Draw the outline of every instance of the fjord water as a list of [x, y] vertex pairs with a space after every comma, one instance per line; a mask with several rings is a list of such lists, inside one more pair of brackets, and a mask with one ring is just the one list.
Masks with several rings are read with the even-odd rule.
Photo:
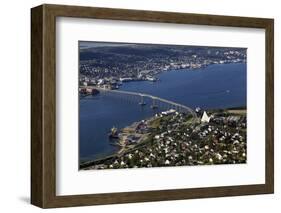
[[[211, 65], [205, 68], [193, 70], [179, 70], [164, 72], [158, 75], [159, 81], [155, 82], [142, 81], [138, 81], [123, 83], [120, 90], [139, 92], [149, 94], [173, 101], [194, 108], [198, 106], [203, 109], [219, 109], [246, 106], [246, 84], [247, 80], [246, 69], [246, 64], [242, 63], [236, 64], [227, 64]], [[152, 110], [149, 103], [145, 106], [141, 106], [137, 103], [141, 100], [119, 98], [115, 96], [99, 95], [94, 96], [89, 96], [80, 100], [79, 119], [79, 147], [80, 161], [94, 159], [108, 155], [115, 152], [119, 149], [111, 144], [115, 142], [108, 139], [108, 133], [112, 127], [123, 128], [137, 121], [150, 117], [155, 114], [158, 110]]]

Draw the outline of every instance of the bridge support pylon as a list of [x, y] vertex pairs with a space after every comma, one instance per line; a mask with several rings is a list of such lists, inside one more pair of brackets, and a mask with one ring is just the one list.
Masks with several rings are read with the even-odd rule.
[[144, 102], [144, 96], [142, 95], [140, 95], [141, 99], [139, 103], [139, 105], [143, 106], [147, 104]]
[[158, 108], [158, 105], [156, 103], [156, 99], [154, 98], [152, 98], [152, 103], [151, 108], [154, 109]]

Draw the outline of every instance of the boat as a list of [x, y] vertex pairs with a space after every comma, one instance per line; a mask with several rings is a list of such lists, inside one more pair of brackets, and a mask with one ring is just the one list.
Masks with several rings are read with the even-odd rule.
[[149, 76], [148, 75], [146, 79], [149, 81], [155, 82], [156, 80], [156, 78]]
[[100, 93], [99, 90], [95, 89], [94, 90], [93, 88], [91, 93], [93, 96], [99, 94]]
[[139, 105], [144, 106], [146, 105], [146, 102], [139, 102]]
[[119, 138], [118, 129], [114, 127], [112, 127], [110, 133], [109, 134], [109, 138]]

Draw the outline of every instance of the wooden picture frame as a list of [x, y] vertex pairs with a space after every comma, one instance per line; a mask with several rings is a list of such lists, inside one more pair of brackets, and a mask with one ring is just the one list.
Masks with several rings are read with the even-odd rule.
[[[156, 201], [229, 196], [261, 194], [273, 193], [274, 189], [274, 23], [273, 19], [256, 18], [224, 16], [161, 12], [149, 11], [72, 6], [54, 5], [46, 5], [46, 4], [31, 9], [31, 115], [31, 204], [44, 208], [122, 203]], [[118, 20], [185, 24], [258, 28], [265, 29], [266, 39], [266, 74], [266, 145], [265, 154], [266, 152], [265, 184], [200, 188], [151, 191], [113, 193], [78, 195], [60, 196], [56, 196], [56, 81], [56, 17], [88, 18]]]

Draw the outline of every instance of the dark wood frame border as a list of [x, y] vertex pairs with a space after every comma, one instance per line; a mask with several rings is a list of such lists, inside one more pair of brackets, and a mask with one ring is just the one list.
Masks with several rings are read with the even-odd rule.
[[[31, 9], [31, 119], [31, 203], [37, 206], [45, 208], [90, 205], [124, 203], [154, 201], [171, 200], [195, 198], [260, 194], [274, 193], [274, 19], [240, 17], [178, 13], [147, 11], [118, 9], [55, 5], [42, 5]], [[266, 35], [266, 107], [266, 151], [265, 184], [236, 186], [228, 186], [188, 189], [179, 189], [151, 191], [96, 194], [82, 195], [56, 196], [56, 92], [56, 67], [55, 69], [56, 59], [55, 55], [56, 49], [56, 17], [64, 17], [87, 18], [120, 20], [187, 24], [221, 26], [256, 28], [260, 28], [265, 29]]]

